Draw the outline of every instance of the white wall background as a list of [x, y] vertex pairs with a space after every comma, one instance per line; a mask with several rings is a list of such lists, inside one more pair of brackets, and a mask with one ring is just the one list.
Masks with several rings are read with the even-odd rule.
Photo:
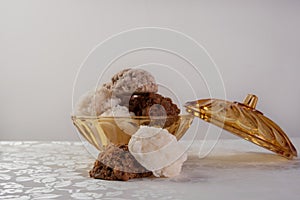
[[113, 34], [132, 28], [144, 26], [157, 26], [171, 28], [188, 34], [205, 46], [219, 67], [225, 83], [227, 98], [231, 100], [242, 100], [247, 93], [256, 93], [260, 98], [258, 108], [282, 127], [289, 136], [300, 136], [299, 116], [300, 110], [300, 36], [300, 1], [266, 0], [250, 1], [224, 1], [220, 0], [202, 1], [147, 1], [139, 0], [135, 1], [113, 0], [102, 1], [68, 0], [0, 0], [0, 140], [77, 140], [78, 138], [70, 119], [72, 86], [77, 69], [83, 60], [94, 46]]

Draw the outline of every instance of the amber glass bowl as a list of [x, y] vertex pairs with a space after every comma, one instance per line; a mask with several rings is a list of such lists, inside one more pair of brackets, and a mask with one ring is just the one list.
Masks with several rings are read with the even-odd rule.
[[[86, 116], [72, 116], [73, 123], [76, 127], [81, 135], [91, 144], [98, 149], [101, 150], [107, 145], [111, 143], [116, 144], [128, 144], [128, 143], [132, 135], [137, 131], [139, 127], [144, 125], [147, 126], [162, 127], [168, 130], [172, 134], [179, 140], [186, 132], [189, 128], [192, 123], [194, 116], [189, 114], [185, 114], [177, 116], [157, 117], [142, 116], [124, 117], [104, 117], [100, 116], [96, 117]], [[171, 121], [174, 123], [164, 123], [167, 121]], [[166, 127], [165, 124], [170, 124]]]

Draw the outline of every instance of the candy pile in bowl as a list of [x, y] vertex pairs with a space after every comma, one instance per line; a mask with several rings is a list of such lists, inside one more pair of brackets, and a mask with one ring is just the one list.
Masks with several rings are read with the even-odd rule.
[[90, 172], [90, 177], [108, 180], [121, 180], [126, 181], [133, 178], [150, 177], [173, 177], [179, 175], [181, 171], [182, 165], [187, 158], [184, 148], [178, 142], [190, 126], [193, 120], [193, 116], [188, 114], [181, 114], [177, 105], [170, 98], [165, 97], [158, 93], [158, 86], [153, 75], [149, 72], [142, 69], [124, 69], [112, 77], [110, 82], [91, 90], [80, 98], [76, 105], [74, 113], [72, 117], [73, 122], [82, 136], [90, 143], [100, 150], [98, 157], [94, 164], [93, 168]]

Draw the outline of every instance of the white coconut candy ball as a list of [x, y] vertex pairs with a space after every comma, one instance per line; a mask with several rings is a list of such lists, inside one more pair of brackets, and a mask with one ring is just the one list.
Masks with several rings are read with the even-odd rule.
[[112, 96], [112, 92], [110, 88], [109, 84], [104, 84], [104, 85], [88, 92], [80, 98], [75, 107], [74, 115], [79, 116], [98, 116], [100, 115], [109, 109], [119, 104], [121, 101], [120, 99]]
[[147, 169], [153, 172], [154, 175], [158, 177], [162, 176], [169, 177], [173, 177], [179, 175], [181, 171], [183, 163], [186, 161], [187, 157], [186, 153], [184, 153], [184, 148], [180, 146], [175, 136], [171, 134], [165, 129], [158, 128], [146, 126], [141, 126], [135, 134], [131, 138], [129, 142], [128, 146], [130, 153], [134, 156], [137, 161]]
[[121, 130], [123, 130], [126, 134], [131, 135], [132, 135], [138, 130], [139, 126], [138, 124], [134, 124], [130, 117], [135, 115], [135, 114], [131, 112], [130, 113], [128, 108], [124, 106], [117, 105], [109, 109], [105, 112], [101, 114], [101, 116], [106, 117], [114, 117], [114, 120], [115, 122]]

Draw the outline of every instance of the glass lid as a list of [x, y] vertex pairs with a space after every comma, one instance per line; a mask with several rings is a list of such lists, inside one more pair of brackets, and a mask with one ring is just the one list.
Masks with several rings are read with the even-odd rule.
[[294, 146], [291, 142], [288, 137], [280, 127], [270, 119], [263, 115], [263, 113], [255, 109], [258, 99], [255, 95], [249, 94], [246, 98], [243, 103], [226, 101], [217, 99], [205, 99], [188, 102], [185, 105], [187, 111], [195, 116], [220, 127], [242, 138], [276, 153], [286, 158], [291, 159], [297, 156], [297, 152]]

